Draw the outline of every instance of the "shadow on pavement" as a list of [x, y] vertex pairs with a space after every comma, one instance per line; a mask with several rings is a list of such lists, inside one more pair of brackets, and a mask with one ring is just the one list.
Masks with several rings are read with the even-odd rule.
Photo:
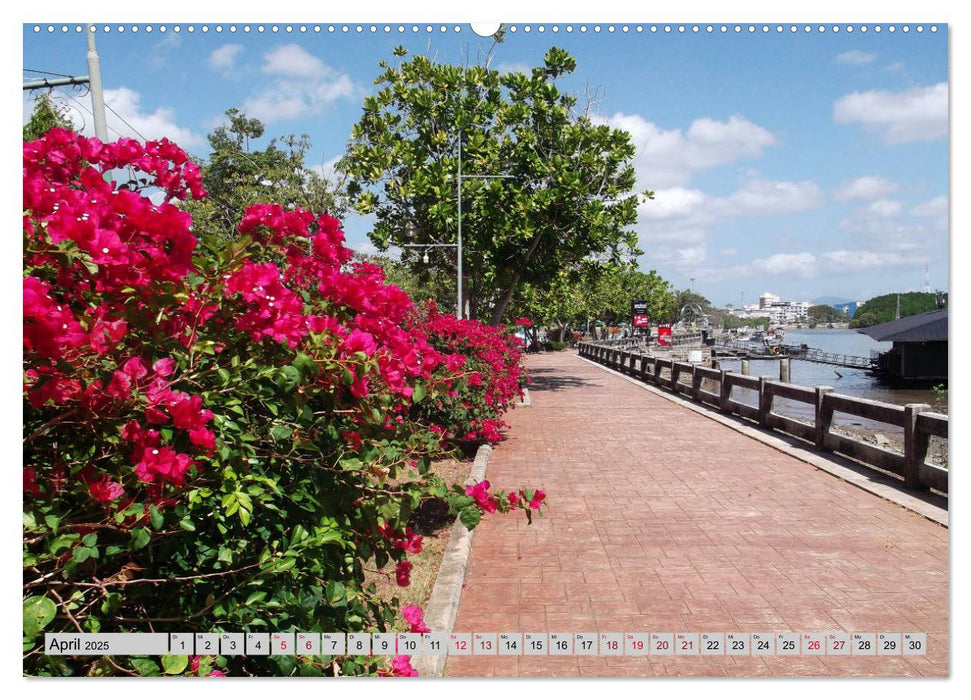
[[589, 379], [573, 375], [565, 374], [556, 370], [545, 368], [530, 368], [529, 374], [531, 381], [528, 387], [530, 391], [557, 391], [565, 389], [587, 386], [595, 386], [596, 382]]

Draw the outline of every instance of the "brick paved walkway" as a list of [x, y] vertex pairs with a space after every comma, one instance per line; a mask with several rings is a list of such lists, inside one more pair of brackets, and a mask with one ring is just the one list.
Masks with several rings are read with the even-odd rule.
[[524, 517], [486, 517], [476, 530], [455, 632], [657, 632], [927, 632], [927, 656], [853, 657], [448, 657], [446, 676], [675, 676], [948, 675], [948, 533], [947, 529], [639, 387], [567, 352], [530, 356], [532, 406], [511, 411], [509, 438], [494, 450], [486, 475], [494, 487], [513, 489], [526, 485], [546, 489], [549, 503], [546, 515], [528, 526]]

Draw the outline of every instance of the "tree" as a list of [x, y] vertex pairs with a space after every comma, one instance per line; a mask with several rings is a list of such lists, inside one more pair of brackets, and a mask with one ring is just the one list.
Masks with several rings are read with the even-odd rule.
[[682, 309], [690, 305], [695, 305], [701, 308], [706, 313], [710, 312], [712, 308], [712, 303], [708, 299], [701, 295], [690, 290], [679, 290], [672, 296], [672, 303], [667, 312], [667, 320], [675, 323], [678, 319]]
[[51, 129], [57, 127], [74, 131], [74, 125], [67, 115], [68, 111], [66, 107], [57, 105], [47, 93], [36, 97], [34, 109], [30, 118], [23, 128], [23, 141], [33, 141], [41, 137]]
[[[628, 133], [592, 122], [588, 115], [576, 112], [577, 97], [561, 92], [555, 80], [575, 70], [576, 62], [564, 49], [550, 48], [542, 65], [529, 72], [500, 73], [485, 66], [456, 66], [436, 63], [422, 55], [404, 61], [407, 51], [399, 46], [394, 54], [403, 60], [396, 68], [382, 61], [377, 93], [364, 99], [362, 119], [352, 128], [350, 144], [338, 167], [349, 175], [348, 194], [358, 212], [377, 218], [370, 238], [381, 249], [408, 243], [456, 243], [458, 218], [457, 176], [460, 153], [463, 175], [461, 193], [464, 259], [471, 262], [462, 285], [473, 316], [501, 322], [518, 288], [525, 283], [541, 287], [550, 284], [562, 271], [595, 254], [602, 261], [620, 262], [638, 255], [636, 234], [628, 228], [636, 219], [635, 173], [630, 163], [635, 151]], [[405, 249], [403, 260], [416, 265], [422, 249]], [[409, 240], [404, 231], [414, 225], [416, 236]], [[453, 249], [447, 250], [454, 270], [457, 258]]]
[[306, 156], [312, 145], [308, 136], [289, 135], [271, 140], [264, 150], [251, 150], [251, 143], [264, 135], [265, 125], [257, 119], [249, 118], [238, 108], [225, 111], [230, 124], [217, 127], [208, 137], [212, 155], [200, 166], [209, 197], [201, 202], [191, 202], [188, 208], [194, 219], [195, 225], [201, 232], [233, 237], [242, 211], [247, 207], [258, 202], [273, 201], [290, 208], [298, 206], [317, 212], [338, 215], [343, 212], [336, 185], [325, 178], [321, 173], [306, 167]]
[[872, 298], [859, 307], [850, 323], [851, 328], [866, 327], [894, 320], [897, 315], [898, 304], [899, 302], [900, 318], [936, 310], [938, 306], [937, 297], [934, 293], [909, 292], [905, 293], [891, 293]]
[[669, 283], [653, 271], [645, 273], [630, 264], [616, 265], [599, 265], [589, 261], [571, 270], [563, 270], [547, 287], [525, 284], [511, 308], [515, 316], [526, 316], [538, 324], [560, 330], [560, 339], [571, 326], [585, 327], [590, 320], [597, 320], [612, 324], [630, 320], [632, 300], [643, 300], [647, 302], [648, 315], [653, 319], [665, 318], [673, 304], [674, 297]]
[[810, 323], [814, 324], [824, 324], [846, 322], [846, 314], [837, 310], [831, 306], [822, 304], [809, 307], [808, 312]]

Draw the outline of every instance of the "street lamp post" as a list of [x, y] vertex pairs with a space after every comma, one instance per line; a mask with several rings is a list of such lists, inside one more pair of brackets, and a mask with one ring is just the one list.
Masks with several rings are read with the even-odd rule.
[[510, 179], [515, 177], [509, 174], [491, 175], [462, 175], [462, 145], [464, 133], [460, 129], [457, 144], [458, 153], [457, 158], [457, 237], [457, 311], [456, 315], [458, 319], [463, 319], [463, 296], [462, 292], [463, 278], [462, 232], [462, 179]]
[[[463, 293], [463, 253], [462, 216], [462, 183], [464, 179], [510, 179], [516, 176], [506, 174], [494, 175], [466, 175], [462, 173], [462, 148], [463, 132], [460, 130], [457, 145], [457, 236], [455, 244], [445, 244], [441, 243], [429, 244], [403, 244], [402, 248], [417, 248], [452, 247], [456, 248], [457, 260], [457, 293], [456, 318], [462, 319], [464, 314]], [[414, 237], [414, 228], [410, 223], [405, 231], [409, 238]], [[427, 250], [423, 258], [423, 262], [428, 263]]]

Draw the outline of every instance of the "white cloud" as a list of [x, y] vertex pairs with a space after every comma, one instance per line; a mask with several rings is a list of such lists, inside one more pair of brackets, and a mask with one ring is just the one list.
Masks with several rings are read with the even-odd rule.
[[516, 62], [512, 63], [502, 62], [495, 65], [494, 69], [502, 74], [511, 73], [523, 73], [528, 76], [531, 75], [532, 67], [523, 62]]
[[878, 198], [899, 191], [900, 185], [880, 176], [869, 175], [860, 177], [850, 181], [844, 181], [834, 195], [837, 200], [842, 201], [858, 199], [866, 200]]
[[935, 230], [946, 233], [949, 229], [949, 206], [947, 196], [942, 195], [921, 203], [917, 205], [910, 210], [910, 215], [923, 219], [929, 219], [931, 224]]
[[947, 217], [948, 213], [948, 198], [942, 195], [915, 206], [910, 212], [912, 215], [922, 217]]
[[330, 182], [333, 182], [341, 178], [340, 174], [336, 170], [336, 163], [343, 157], [342, 153], [320, 164], [310, 167], [309, 169], [317, 173]]
[[[713, 269], [702, 269], [699, 265], [708, 259], [704, 252], [710, 228], [737, 219], [754, 218], [798, 212], [817, 206], [823, 202], [823, 191], [812, 181], [797, 182], [753, 180], [726, 197], [711, 197], [698, 190], [677, 187], [655, 191], [655, 199], [639, 206], [637, 227], [640, 247], [647, 252], [646, 259], [651, 263], [664, 263], [684, 273], [696, 271], [708, 280], [728, 278]], [[758, 269], [758, 274], [783, 264], [784, 259], [764, 259], [765, 269]], [[738, 266], [736, 271], [741, 275], [751, 274], [750, 267]], [[729, 249], [719, 253], [724, 257], [736, 256], [737, 250]]]
[[921, 263], [924, 259], [893, 252], [878, 252], [867, 250], [837, 250], [820, 254], [820, 263], [826, 272], [852, 272], [876, 268], [906, 267]]
[[325, 76], [332, 72], [319, 58], [311, 54], [301, 47], [295, 44], [287, 44], [278, 47], [264, 55], [265, 62], [262, 68], [263, 72], [272, 74], [315, 78]]
[[815, 276], [817, 271], [816, 266], [817, 261], [816, 256], [808, 252], [792, 254], [781, 253], [758, 259], [752, 261], [752, 267], [757, 273], [772, 275], [793, 275], [798, 277], [807, 278]]
[[241, 44], [226, 44], [210, 52], [208, 59], [208, 65], [213, 69], [223, 73], [231, 71], [235, 66], [235, 58], [242, 52], [244, 48]]
[[647, 221], [687, 219], [697, 215], [707, 200], [706, 195], [699, 190], [675, 187], [670, 189], [656, 190], [654, 199], [638, 206], [639, 218]]
[[835, 121], [842, 123], [860, 122], [869, 130], [881, 133], [884, 141], [890, 144], [931, 140], [947, 136], [948, 130], [948, 85], [942, 82], [932, 86], [918, 87], [895, 93], [884, 91], [857, 92], [841, 97], [834, 103], [833, 112]]
[[[186, 150], [203, 144], [205, 139], [190, 129], [177, 125], [175, 112], [171, 108], [159, 107], [152, 112], [143, 112], [140, 93], [125, 87], [114, 89], [104, 89], [105, 104], [112, 109], [106, 109], [106, 123], [110, 141], [121, 137], [138, 139], [153, 140], [167, 138]], [[68, 116], [80, 132], [86, 136], [94, 136], [94, 121], [87, 104], [83, 110], [76, 102], [65, 102], [69, 109]]]
[[713, 204], [721, 218], [743, 218], [773, 215], [801, 211], [819, 206], [825, 198], [820, 187], [811, 181], [790, 182], [782, 181], [752, 180], [727, 197], [717, 200]]
[[835, 62], [844, 64], [855, 65], [865, 65], [873, 62], [876, 58], [876, 54], [857, 50], [852, 50], [836, 55]]
[[[856, 210], [837, 224], [840, 230], [852, 235], [855, 245], [864, 244], [872, 250], [906, 252], [911, 253], [944, 245], [938, 234], [947, 231], [946, 217], [941, 216], [941, 201], [931, 200], [919, 205], [906, 212], [902, 203], [896, 200], [878, 199]], [[931, 219], [930, 226], [925, 219]]]
[[877, 217], [884, 218], [896, 217], [901, 213], [903, 206], [899, 201], [883, 199], [880, 199], [873, 202], [867, 207], [867, 211]]
[[766, 148], [775, 144], [777, 140], [769, 131], [735, 114], [723, 123], [707, 117], [695, 120], [685, 133], [680, 129], [666, 130], [636, 114], [617, 113], [608, 118], [598, 118], [598, 122], [629, 132], [637, 151], [635, 166], [641, 186], [653, 189], [687, 185], [694, 173], [706, 170], [744, 158], [759, 158]]
[[244, 101], [243, 110], [249, 115], [267, 123], [280, 120], [293, 119], [320, 113], [329, 104], [340, 99], [360, 96], [362, 92], [347, 75], [328, 66], [319, 59], [295, 44], [286, 44], [264, 54], [263, 73], [284, 77], [275, 79], [264, 89]]

